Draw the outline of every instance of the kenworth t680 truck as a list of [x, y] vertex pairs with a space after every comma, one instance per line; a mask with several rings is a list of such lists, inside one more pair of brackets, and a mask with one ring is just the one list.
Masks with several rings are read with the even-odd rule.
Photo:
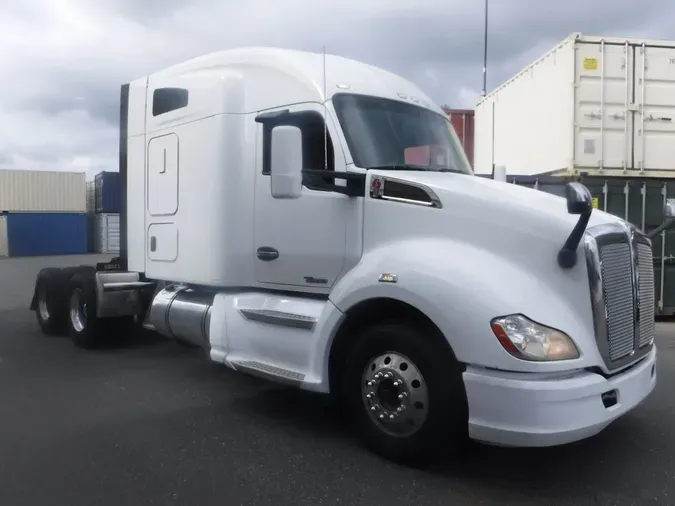
[[119, 167], [123, 190], [120, 257], [96, 266], [43, 270], [37, 278], [32, 306], [42, 330], [50, 334], [69, 333], [76, 345], [87, 348], [129, 333], [138, 325], [204, 347], [211, 359], [235, 370], [313, 391], [336, 395], [369, 447], [392, 459], [413, 460], [452, 450], [466, 437], [499, 445], [540, 446], [563, 444], [593, 435], [644, 400], [655, 387], [653, 270], [650, 238], [623, 221], [593, 208], [589, 192], [581, 183], [569, 183], [565, 198], [474, 175], [446, 115], [417, 86], [383, 69], [337, 56], [268, 48], [243, 48], [202, 56], [121, 86]]

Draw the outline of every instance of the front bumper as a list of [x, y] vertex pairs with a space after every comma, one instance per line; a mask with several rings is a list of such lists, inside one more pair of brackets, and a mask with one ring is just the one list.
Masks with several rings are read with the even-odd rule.
[[[609, 378], [591, 372], [579, 371], [562, 376], [558, 375], [511, 373], [468, 367], [464, 375], [469, 408], [469, 434], [472, 439], [494, 444], [509, 446], [554, 446], [580, 440], [597, 434], [614, 420], [634, 408], [652, 392], [656, 383], [656, 345], [646, 357], [626, 371]], [[616, 404], [606, 408], [601, 395], [610, 391], [616, 391]]]

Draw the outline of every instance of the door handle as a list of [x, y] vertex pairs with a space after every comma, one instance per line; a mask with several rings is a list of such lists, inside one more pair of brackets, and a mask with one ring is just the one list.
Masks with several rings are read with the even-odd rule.
[[259, 247], [257, 250], [257, 256], [260, 260], [265, 261], [273, 261], [279, 257], [279, 251], [274, 248], [270, 247]]

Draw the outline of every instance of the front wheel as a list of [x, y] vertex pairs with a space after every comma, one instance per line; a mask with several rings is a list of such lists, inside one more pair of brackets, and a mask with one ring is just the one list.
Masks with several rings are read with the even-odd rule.
[[393, 323], [379, 325], [366, 329], [356, 338], [345, 363], [343, 392], [349, 413], [360, 436], [373, 451], [392, 460], [414, 465], [424, 465], [459, 448], [467, 436], [468, 418], [467, 401], [459, 364], [447, 346], [434, 336], [430, 336], [419, 330], [405, 325]]

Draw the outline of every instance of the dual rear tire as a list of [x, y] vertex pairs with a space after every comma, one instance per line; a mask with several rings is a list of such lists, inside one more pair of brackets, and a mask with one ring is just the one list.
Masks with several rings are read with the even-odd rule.
[[58, 268], [46, 268], [41, 270], [36, 280], [34, 307], [38, 324], [43, 332], [48, 335], [68, 335], [68, 319], [69, 283], [72, 276], [78, 273], [94, 275], [94, 268], [86, 266]]
[[97, 318], [97, 304], [95, 271], [93, 267], [83, 266], [63, 269], [44, 269], [40, 272], [36, 286], [35, 312], [38, 323], [43, 332], [49, 335], [69, 335], [76, 346], [87, 349], [97, 348], [108, 342], [110, 337], [121, 338], [126, 337], [133, 329], [133, 317], [111, 318]]

